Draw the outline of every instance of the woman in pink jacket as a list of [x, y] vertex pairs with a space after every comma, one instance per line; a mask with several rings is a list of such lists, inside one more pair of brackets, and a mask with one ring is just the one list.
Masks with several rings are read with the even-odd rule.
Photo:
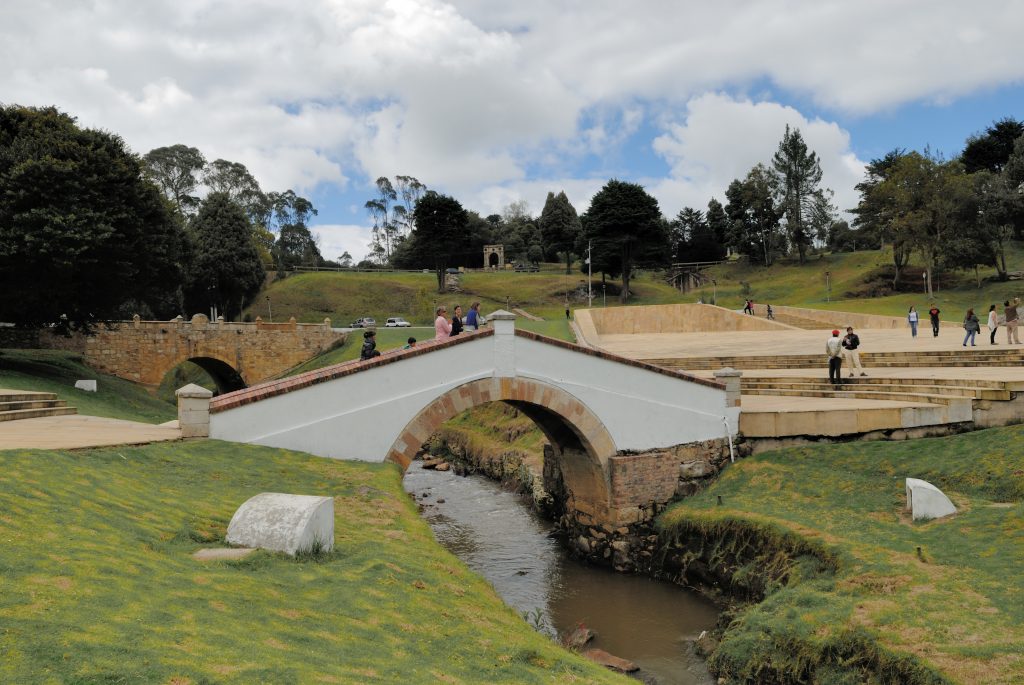
[[437, 317], [435, 320], [435, 340], [444, 340], [450, 337], [451, 333], [451, 325], [446, 316], [446, 308], [443, 306], [439, 306], [436, 311]]

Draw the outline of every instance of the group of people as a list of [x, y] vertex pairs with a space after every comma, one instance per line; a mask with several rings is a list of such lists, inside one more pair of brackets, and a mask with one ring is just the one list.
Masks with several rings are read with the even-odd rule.
[[839, 337], [840, 333], [838, 329], [832, 331], [832, 336], [826, 341], [826, 353], [829, 365], [829, 380], [834, 385], [842, 385], [842, 365], [844, 358], [849, 362], [850, 368], [849, 376], [854, 377], [854, 369], [858, 369], [862, 377], [867, 375], [861, 363], [859, 352], [860, 338], [854, 331], [853, 326], [846, 328], [846, 334], [843, 338]]
[[[746, 299], [744, 304], [743, 313], [749, 315], [755, 315], [754, 306], [754, 300], [750, 299]], [[771, 304], [766, 304], [766, 319], [774, 319], [774, 312]]]
[[[462, 309], [460, 305], [455, 305], [453, 309], [453, 315], [451, 319], [447, 319], [447, 308], [443, 305], [436, 308], [437, 317], [435, 321], [435, 340], [442, 340], [458, 335], [464, 331], [475, 331], [484, 323], [479, 311], [480, 303], [475, 301], [470, 307], [469, 311], [463, 320]], [[364, 339], [360, 355], [360, 360], [369, 360], [382, 354], [376, 348], [376, 330], [365, 330], [363, 335]], [[402, 349], [408, 350], [416, 346], [417, 342], [415, 337], [409, 337], [406, 344]]]
[[[1018, 309], [1020, 302], [1019, 296], [1012, 299], [1004, 301], [1001, 313], [996, 304], [990, 305], [987, 320], [987, 327], [990, 333], [990, 345], [998, 344], [995, 339], [998, 328], [1005, 325], [1007, 333], [1007, 344], [1021, 344], [1018, 331], [1019, 319]], [[980, 321], [973, 308], [969, 308], [966, 313], [962, 324], [965, 334], [963, 341], [963, 346], [976, 346], [975, 338], [981, 329]], [[941, 310], [934, 305], [928, 310], [934, 338], [939, 335]], [[912, 337], [916, 338], [919, 318], [915, 307], [911, 306], [908, 311], [907, 320], [911, 329]]]
[[435, 340], [443, 340], [458, 335], [464, 331], [475, 331], [482, 325], [483, 321], [479, 313], [480, 302], [473, 302], [470, 307], [469, 311], [463, 320], [461, 305], [455, 305], [451, 319], [447, 319], [447, 308], [442, 305], [436, 308], [435, 331]]

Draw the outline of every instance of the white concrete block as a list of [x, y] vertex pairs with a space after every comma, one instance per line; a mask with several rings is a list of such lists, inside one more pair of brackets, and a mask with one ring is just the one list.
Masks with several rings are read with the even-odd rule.
[[917, 520], [924, 520], [944, 517], [956, 513], [956, 508], [945, 494], [935, 486], [923, 480], [907, 477], [905, 482], [907, 502], [906, 508], [912, 511], [912, 519]]
[[319, 547], [323, 551], [332, 551], [334, 543], [334, 498], [276, 493], [262, 493], [251, 498], [239, 507], [228, 526], [227, 541], [231, 544], [283, 552], [294, 556], [297, 552], [306, 551]]
[[80, 389], [87, 392], [97, 392], [97, 380], [77, 380], [74, 387], [77, 389]]

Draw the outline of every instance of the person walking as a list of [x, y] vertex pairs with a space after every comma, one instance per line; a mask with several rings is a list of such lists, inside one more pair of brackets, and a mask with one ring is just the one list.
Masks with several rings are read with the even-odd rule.
[[832, 330], [832, 337], [827, 340], [826, 345], [826, 353], [828, 358], [829, 372], [829, 381], [835, 386], [840, 386], [842, 383], [841, 371], [842, 359], [842, 342], [839, 337], [839, 330]]
[[464, 327], [462, 319], [462, 309], [460, 305], [455, 305], [453, 311], [453, 316], [451, 322], [450, 338], [460, 334]]
[[973, 308], [969, 308], [965, 316], [963, 324], [964, 330], [966, 331], [963, 343], [963, 346], [967, 346], [968, 338], [971, 342], [971, 346], [976, 346], [975, 341], [975, 336], [980, 330], [980, 323], [978, 318], [975, 314]]
[[941, 312], [937, 306], [933, 305], [929, 310], [929, 315], [934, 337], [938, 337], [939, 333], [940, 323], [939, 317]]
[[862, 377], [867, 376], [861, 363], [858, 350], [860, 343], [859, 337], [851, 326], [846, 328], [846, 335], [842, 340], [843, 355], [849, 364], [850, 371], [849, 376], [854, 377], [854, 369], [859, 369]]
[[774, 315], [772, 306], [768, 303], [766, 306], [766, 318], [770, 320], [774, 320]]
[[473, 302], [470, 306], [469, 312], [466, 315], [464, 323], [465, 330], [472, 332], [479, 329], [479, 312], [480, 302]]
[[907, 319], [912, 331], [912, 338], [917, 338], [917, 329], [919, 317], [915, 306], [911, 305], [908, 311]]
[[990, 344], [993, 345], [997, 344], [995, 341], [996, 334], [999, 323], [999, 316], [996, 311], [996, 305], [992, 304], [988, 313], [988, 317], [987, 326], [990, 332]]
[[1008, 300], [1004, 302], [1004, 314], [1007, 331], [1007, 344], [1020, 344], [1018, 333], [1019, 316], [1018, 312], [1019, 298], [1014, 298], [1012, 302]]
[[435, 340], [444, 340], [450, 337], [451, 331], [451, 325], [448, 321], [446, 315], [447, 309], [443, 306], [439, 306], [436, 310], [437, 316], [435, 320]]

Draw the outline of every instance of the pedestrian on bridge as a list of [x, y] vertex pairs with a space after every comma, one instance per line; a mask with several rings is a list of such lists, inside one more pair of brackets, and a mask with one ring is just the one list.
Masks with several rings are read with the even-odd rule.
[[466, 331], [475, 331], [479, 329], [480, 323], [480, 317], [479, 312], [480, 302], [473, 302], [470, 306], [470, 308], [465, 318], [464, 325]]
[[842, 342], [839, 336], [839, 330], [832, 330], [832, 337], [827, 340], [826, 345], [826, 352], [828, 360], [829, 370], [829, 380], [835, 386], [840, 386], [842, 383], [841, 368], [842, 362]]
[[446, 317], [447, 310], [443, 305], [436, 308], [435, 331], [435, 340], [445, 340], [449, 338], [451, 333], [451, 325]]
[[849, 364], [850, 371], [849, 376], [853, 377], [855, 368], [860, 370], [860, 376], [867, 376], [861, 363], [858, 350], [860, 343], [859, 336], [854, 331], [853, 327], [851, 326], [846, 328], [846, 335], [842, 340], [843, 355]]
[[462, 318], [462, 309], [460, 305], [455, 305], [453, 309], [453, 316], [451, 322], [451, 326], [450, 337], [454, 337], [462, 332], [464, 326]]

